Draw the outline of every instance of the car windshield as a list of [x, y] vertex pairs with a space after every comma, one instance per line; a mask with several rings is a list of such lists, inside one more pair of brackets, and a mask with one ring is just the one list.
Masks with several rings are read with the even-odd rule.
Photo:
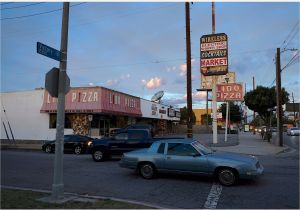
[[208, 147], [207, 147], [203, 145], [198, 141], [196, 141], [191, 144], [197, 149], [201, 151], [201, 153], [206, 154], [204, 155], [209, 154], [210, 154], [214, 151]]

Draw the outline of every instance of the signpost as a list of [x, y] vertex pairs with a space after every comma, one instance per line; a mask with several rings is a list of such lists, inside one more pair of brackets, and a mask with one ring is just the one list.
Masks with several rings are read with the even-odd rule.
[[59, 61], [61, 61], [62, 56], [61, 55], [62, 53], [60, 51], [46, 45], [39, 42], [37, 42], [37, 53], [41, 54], [45, 56], [53, 59]]
[[212, 96], [213, 118], [213, 144], [217, 144], [217, 105], [216, 86], [217, 82], [215, 76], [216, 75], [224, 75], [228, 73], [228, 41], [226, 33], [221, 33], [215, 34], [214, 13], [214, 4], [212, 1], [212, 16], [213, 20], [212, 29], [212, 34], [207, 35], [203, 35], [200, 39], [200, 66], [201, 74], [205, 76], [212, 76]]

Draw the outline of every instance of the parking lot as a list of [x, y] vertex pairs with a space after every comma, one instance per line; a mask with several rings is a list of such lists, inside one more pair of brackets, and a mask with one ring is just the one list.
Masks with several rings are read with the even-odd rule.
[[[66, 154], [64, 157], [64, 185], [65, 192], [71, 192], [86, 195], [93, 195], [113, 197], [148, 203], [165, 208], [204, 208], [209, 199], [213, 201], [217, 201], [217, 206], [211, 203], [211, 207], [224, 208], [299, 208], [299, 204], [298, 200], [299, 194], [299, 166], [295, 164], [299, 163], [299, 158], [278, 156], [274, 157], [268, 156], [259, 156], [260, 160], [265, 167], [265, 175], [256, 181], [242, 181], [237, 186], [229, 187], [222, 187], [217, 184], [214, 179], [210, 177], [175, 175], [164, 174], [152, 180], [147, 180], [143, 179], [130, 170], [119, 168], [117, 159], [105, 162], [93, 162], [90, 155], [80, 155]], [[51, 190], [53, 174], [53, 166], [54, 154], [46, 154], [42, 152], [16, 151], [2, 151], [1, 156], [1, 181], [2, 185], [36, 189]], [[213, 192], [217, 189], [219, 193]]]

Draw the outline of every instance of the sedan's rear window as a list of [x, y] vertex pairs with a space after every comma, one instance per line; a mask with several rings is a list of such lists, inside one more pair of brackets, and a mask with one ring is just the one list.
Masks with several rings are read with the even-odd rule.
[[165, 143], [161, 143], [157, 151], [157, 153], [162, 154], [164, 154]]

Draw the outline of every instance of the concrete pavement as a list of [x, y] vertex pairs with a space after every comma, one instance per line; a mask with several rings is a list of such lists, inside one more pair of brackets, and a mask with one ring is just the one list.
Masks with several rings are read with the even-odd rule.
[[[228, 135], [228, 140], [226, 143], [224, 140], [224, 134], [218, 134], [218, 143], [213, 145], [212, 140], [212, 134], [194, 134], [194, 139], [200, 140], [204, 144], [209, 146], [216, 150], [254, 155], [274, 155], [288, 150], [287, 146], [280, 147], [266, 141], [263, 141], [258, 134], [254, 135], [249, 132], [242, 132], [237, 135]], [[27, 143], [16, 141], [15, 143], [11, 141], [12, 142], [1, 142], [1, 149], [29, 150], [34, 151], [41, 151], [42, 141], [36, 141], [34, 144], [33, 142]], [[184, 137], [186, 135], [171, 135], [174, 136], [180, 136]]]
[[223, 151], [239, 153], [245, 154], [258, 155], [274, 155], [288, 150], [289, 148], [286, 146], [280, 147], [266, 141], [263, 141], [259, 135], [260, 134], [255, 134], [255, 135], [249, 132], [241, 132], [239, 135], [239, 144], [234, 146], [232, 146], [216, 147], [212, 146], [214, 149]]

